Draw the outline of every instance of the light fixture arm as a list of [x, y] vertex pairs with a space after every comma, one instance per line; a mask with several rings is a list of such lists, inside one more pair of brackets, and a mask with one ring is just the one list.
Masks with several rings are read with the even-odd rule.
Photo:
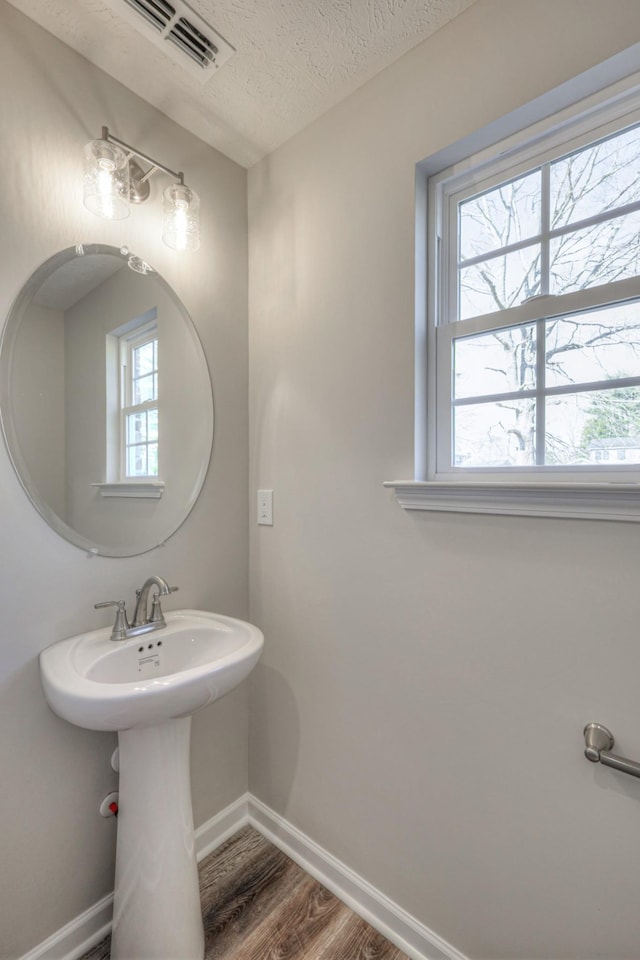
[[182, 185], [184, 185], [184, 176], [183, 172], [176, 172], [116, 137], [110, 133], [108, 127], [102, 126], [102, 139], [115, 144], [127, 151], [130, 156], [134, 156], [151, 165], [149, 170], [140, 178], [139, 182], [142, 183], [148, 180], [152, 175], [158, 171], [162, 171]]
[[[199, 200], [197, 193], [185, 184], [183, 171], [175, 171], [111, 134], [107, 126], [103, 126], [101, 139], [89, 141], [83, 149], [83, 203], [91, 212], [105, 219], [120, 220], [128, 217], [130, 204], [141, 204], [150, 198], [150, 179], [160, 171], [175, 181], [163, 191], [163, 215], [162, 238], [166, 245], [177, 251], [196, 251], [200, 245]], [[140, 165], [139, 160], [147, 166], [146, 172]]]

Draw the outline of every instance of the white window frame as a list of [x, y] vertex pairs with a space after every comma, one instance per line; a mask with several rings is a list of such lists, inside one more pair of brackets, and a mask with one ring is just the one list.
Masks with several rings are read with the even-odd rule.
[[[435, 211], [435, 224], [428, 241], [429, 271], [436, 279], [437, 294], [432, 300], [428, 318], [429, 346], [436, 354], [435, 384], [431, 388], [428, 424], [434, 453], [430, 467], [430, 479], [453, 481], [463, 477], [470, 482], [489, 478], [511, 483], [516, 479], [534, 481], [555, 476], [571, 482], [640, 480], [640, 465], [627, 465], [606, 470], [595, 465], [575, 467], [540, 465], [533, 469], [515, 466], [505, 469], [489, 467], [452, 467], [452, 348], [454, 339], [526, 323], [534, 323], [640, 297], [640, 276], [557, 296], [549, 295], [547, 291], [518, 306], [464, 320], [457, 320], [458, 267], [456, 222], [459, 204], [468, 198], [483, 192], [631, 125], [640, 123], [640, 97], [639, 93], [623, 104], [607, 105], [586, 121], [580, 114], [574, 122], [515, 151], [497, 144], [498, 160], [477, 162], [475, 157], [432, 178], [429, 184], [429, 203]], [[544, 254], [554, 237], [611, 219], [607, 212], [531, 238], [504, 249], [509, 250], [540, 243]], [[514, 393], [520, 399], [575, 392], [575, 385], [544, 390], [544, 372], [540, 370], [535, 389]], [[611, 383], [611, 387], [640, 385], [639, 378]], [[619, 209], [618, 214], [638, 212], [640, 201]], [[542, 204], [548, 203], [548, 186], [543, 178]], [[543, 431], [545, 422], [539, 417], [538, 428]], [[539, 436], [538, 448], [543, 447], [543, 437]], [[481, 398], [487, 403], [491, 396]]]
[[[137, 404], [132, 404], [133, 370], [133, 353], [136, 348], [153, 341], [157, 343], [156, 351], [158, 358], [155, 372], [158, 376], [159, 354], [158, 325], [155, 319], [120, 336], [120, 440], [119, 444], [120, 462], [120, 480], [124, 482], [133, 482], [137, 480], [158, 480], [160, 464], [158, 462], [158, 474], [128, 475], [127, 470], [127, 420], [128, 416], [140, 412], [158, 411], [159, 407], [158, 395], [152, 400]], [[159, 436], [155, 443], [159, 446]], [[149, 440], [145, 445], [149, 447]]]
[[123, 401], [125, 382], [122, 361], [126, 356], [123, 346], [126, 340], [135, 340], [141, 333], [154, 327], [158, 330], [157, 308], [153, 307], [140, 316], [128, 321], [107, 333], [105, 340], [106, 413], [105, 434], [106, 439], [105, 460], [105, 480], [92, 483], [101, 497], [112, 499], [129, 498], [158, 499], [163, 496], [165, 484], [159, 477], [127, 478], [124, 474], [124, 450]]
[[[416, 480], [388, 482], [384, 485], [393, 488], [401, 505], [408, 509], [514, 514], [640, 521], [640, 467], [621, 464], [610, 471], [597, 467], [580, 467], [579, 471], [558, 467], [494, 469], [450, 467], [451, 356], [450, 345], [457, 323], [438, 323], [441, 309], [449, 309], [453, 287], [442, 287], [442, 258], [452, 246], [447, 233], [447, 204], [489, 188], [490, 184], [506, 181], [552, 157], [571, 152], [585, 142], [599, 140], [621, 128], [640, 122], [640, 73], [606, 86], [608, 64], [543, 98], [424, 163], [417, 167], [416, 274]], [[640, 297], [640, 280], [636, 278], [557, 297], [544, 296], [509, 310], [508, 326], [596, 306]], [[620, 77], [631, 72], [622, 55], [610, 61]], [[477, 332], [495, 325], [494, 315], [475, 319]], [[584, 97], [585, 88], [598, 91], [581, 101], [574, 94], [578, 89]], [[549, 108], [557, 92], [556, 111], [563, 101], [568, 105], [554, 114]], [[510, 133], [505, 139], [490, 138], [500, 127]], [[476, 152], [467, 148], [476, 140]], [[536, 122], [524, 125], [525, 116]], [[451, 269], [452, 284], [456, 282], [455, 271]], [[455, 249], [450, 262], [456, 265]]]

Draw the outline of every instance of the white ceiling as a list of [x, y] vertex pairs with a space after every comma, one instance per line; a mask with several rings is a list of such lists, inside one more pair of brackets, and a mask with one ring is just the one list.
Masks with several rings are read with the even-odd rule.
[[56, 266], [36, 290], [32, 299], [34, 303], [47, 308], [64, 312], [81, 300], [112, 275], [125, 267], [127, 260], [111, 254], [93, 254], [89, 256], [77, 256]]
[[203, 84], [140, 34], [121, 13], [126, 0], [9, 0], [19, 10], [185, 128], [244, 166], [250, 166], [471, 5], [476, 0], [190, 0], [190, 7], [235, 48], [235, 55]]

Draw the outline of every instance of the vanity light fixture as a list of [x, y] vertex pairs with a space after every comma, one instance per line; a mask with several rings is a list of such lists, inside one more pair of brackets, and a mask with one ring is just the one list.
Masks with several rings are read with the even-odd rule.
[[[173, 178], [175, 182], [165, 189], [163, 196], [163, 240], [167, 246], [178, 251], [193, 251], [199, 248], [199, 196], [184, 183], [184, 173], [176, 172], [110, 134], [108, 127], [102, 127], [102, 137], [86, 144], [83, 151], [84, 170], [83, 175], [84, 205], [93, 213], [105, 219], [118, 220], [128, 217], [130, 203], [138, 204], [144, 202], [150, 195], [150, 178], [159, 171]], [[151, 166], [145, 172], [136, 160], [138, 159]]]

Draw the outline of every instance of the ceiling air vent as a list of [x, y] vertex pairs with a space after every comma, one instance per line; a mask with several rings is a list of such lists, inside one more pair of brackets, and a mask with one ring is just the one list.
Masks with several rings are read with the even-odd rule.
[[125, 0], [131, 8], [142, 16], [155, 28], [159, 30], [163, 30], [171, 20], [175, 13], [175, 8], [162, 0]]
[[220, 50], [211, 39], [201, 32], [186, 18], [181, 17], [171, 29], [166, 39], [174, 43], [196, 63], [205, 70], [214, 62]]
[[204, 82], [232, 56], [235, 51], [222, 36], [181, 0], [108, 0], [110, 8], [123, 17], [173, 60]]

